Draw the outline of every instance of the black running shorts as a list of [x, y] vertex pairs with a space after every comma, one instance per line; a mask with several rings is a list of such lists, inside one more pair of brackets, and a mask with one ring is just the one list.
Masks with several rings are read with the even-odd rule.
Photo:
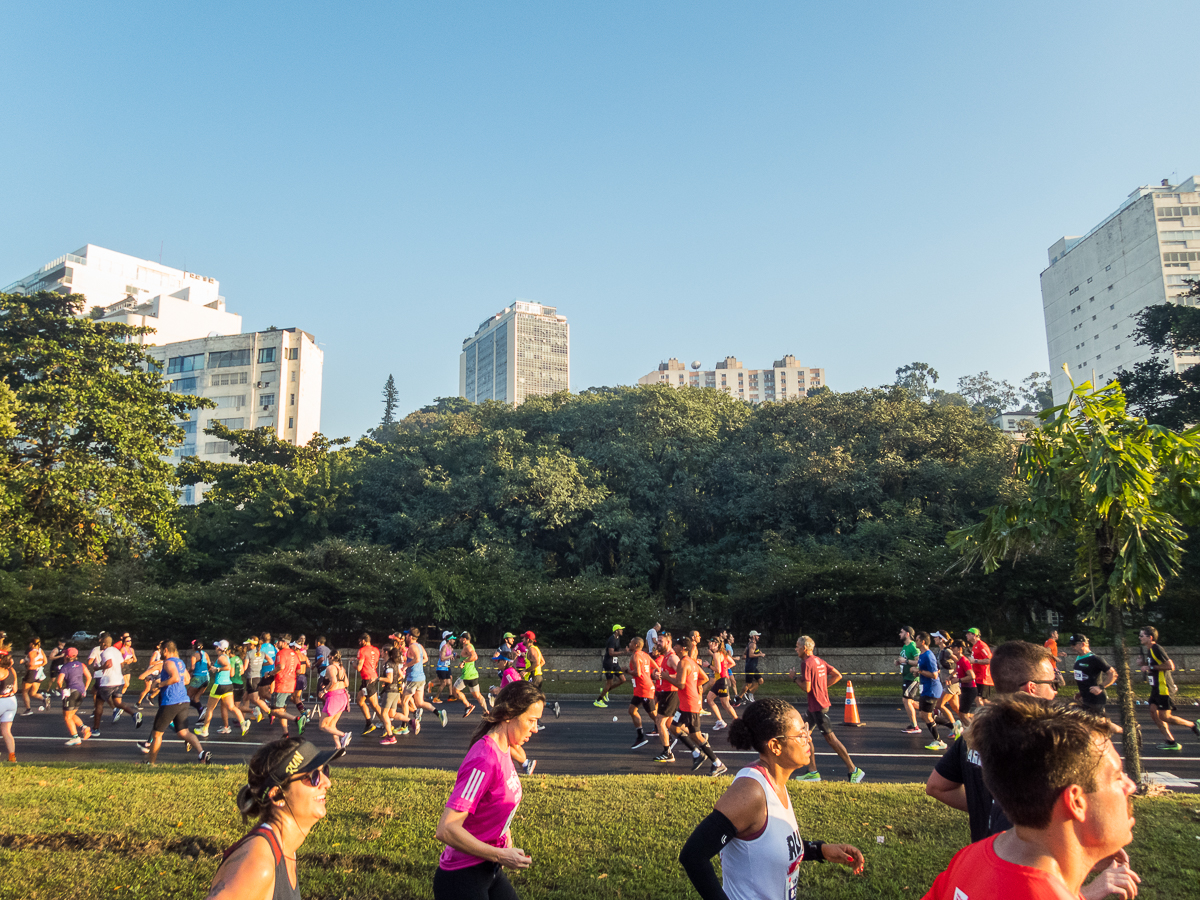
[[1164, 711], [1170, 711], [1176, 709], [1176, 705], [1172, 700], [1169, 695], [1153, 694], [1149, 697], [1149, 704]]
[[667, 718], [673, 717], [678, 708], [678, 691], [658, 691], [656, 695], [657, 716]]
[[64, 694], [62, 701], [62, 708], [64, 712], [74, 710], [78, 708], [84, 699], [82, 693], [77, 690], [72, 689], [68, 693]]
[[728, 680], [724, 677], [720, 677], [715, 680], [709, 691], [713, 693], [718, 697], [728, 697]]
[[833, 729], [831, 720], [829, 716], [829, 707], [825, 707], [818, 710], [805, 712], [805, 719], [812, 731], [819, 731], [823, 734], [827, 735], [832, 733]]
[[631, 697], [630, 710], [639, 709], [643, 711], [653, 720], [655, 713], [655, 702], [653, 698], [638, 697]]
[[164, 733], [173, 721], [176, 731], [180, 732], [187, 729], [191, 709], [191, 705], [187, 702], [165, 706], [160, 706], [153, 723], [152, 729], [153, 733]]
[[675, 724], [684, 728], [692, 734], [699, 732], [699, 726], [700, 714], [696, 712], [690, 712], [676, 711], [673, 718]]

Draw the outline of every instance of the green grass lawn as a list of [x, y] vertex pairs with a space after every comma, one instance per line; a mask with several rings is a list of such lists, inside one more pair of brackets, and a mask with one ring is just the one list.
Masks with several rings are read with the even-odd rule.
[[[0, 791], [0, 900], [45, 900], [103, 898], [203, 898], [222, 850], [244, 833], [233, 803], [245, 771], [238, 767], [164, 766], [153, 771], [129, 765], [6, 767]], [[521, 898], [695, 898], [677, 862], [678, 849], [730, 780], [689, 776], [653, 775], [586, 777], [541, 776], [525, 779], [525, 799], [513, 826], [514, 839], [533, 856], [533, 867], [512, 877]], [[433, 829], [454, 777], [449, 773], [422, 770], [336, 769], [327, 819], [319, 824], [299, 853], [302, 893], [307, 898], [428, 898], [439, 848]], [[857, 878], [840, 866], [811, 864], [803, 868], [801, 892], [823, 898], [919, 898], [967, 837], [966, 817], [927, 798], [919, 785], [792, 784], [792, 791], [803, 836], [856, 843], [867, 856], [867, 872]], [[1140, 898], [1195, 898], [1200, 877], [1200, 817], [1196, 796], [1170, 795], [1137, 801], [1138, 824], [1130, 854], [1143, 879]]]

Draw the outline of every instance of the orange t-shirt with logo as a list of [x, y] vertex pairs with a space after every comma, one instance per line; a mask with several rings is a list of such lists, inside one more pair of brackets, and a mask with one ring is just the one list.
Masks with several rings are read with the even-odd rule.
[[637, 650], [632, 656], [629, 665], [629, 670], [634, 680], [634, 696], [640, 698], [653, 698], [655, 693], [654, 676], [660, 666], [647, 654], [641, 650]]
[[699, 662], [689, 657], [685, 656], [680, 658], [678, 676], [682, 684], [679, 694], [679, 710], [686, 713], [698, 713], [702, 711], [700, 682], [703, 675]]

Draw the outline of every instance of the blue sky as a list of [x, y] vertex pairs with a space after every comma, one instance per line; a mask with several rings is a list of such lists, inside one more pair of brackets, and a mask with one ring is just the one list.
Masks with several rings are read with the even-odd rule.
[[3, 4], [0, 21], [10, 49], [0, 99], [7, 134], [0, 155], [5, 214], [0, 220], [0, 284], [89, 242], [181, 266], [215, 278], [247, 329], [298, 326], [315, 334], [325, 350], [323, 431], [357, 437], [379, 419], [382, 382], [396, 374], [402, 413], [456, 391], [460, 341], [516, 296], [556, 305], [572, 326], [572, 389], [634, 382], [668, 356], [711, 363], [730, 354], [757, 368], [788, 352], [825, 370], [837, 391], [890, 382], [899, 365], [921, 359], [941, 371], [943, 387], [982, 369], [1015, 382], [1047, 363], [1038, 279], [1048, 246], [1063, 234], [1084, 234], [1137, 186], [1200, 172], [1200, 121], [1189, 111], [1185, 32], [1196, 11], [1190, 4], [576, 4], [291, 4]]

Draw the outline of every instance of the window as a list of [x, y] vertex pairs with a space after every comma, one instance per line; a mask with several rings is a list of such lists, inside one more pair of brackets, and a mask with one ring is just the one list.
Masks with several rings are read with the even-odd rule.
[[273, 347], [265, 347], [258, 350], [258, 364], [272, 363], [276, 361], [276, 352], [277, 348]]
[[1094, 278], [1090, 277], [1087, 279], [1087, 283], [1092, 283], [1093, 279]]
[[167, 373], [172, 374], [188, 372], [204, 369], [204, 353], [185, 356], [171, 357], [168, 361], [168, 368]]
[[294, 418], [289, 416], [288, 421], [288, 428], [291, 429], [294, 427]]
[[1107, 265], [1106, 264], [1105, 271], [1107, 272], [1111, 270], [1111, 264]]
[[1076, 286], [1069, 291], [1069, 296], [1074, 294], [1078, 292], [1080, 288], [1078, 287], [1080, 286]]
[[1158, 218], [1177, 218], [1185, 216], [1195, 216], [1200, 215], [1200, 206], [1164, 206], [1158, 208], [1156, 212]]
[[1112, 327], [1112, 330], [1116, 330], [1118, 326], [1115, 323]]
[[1110, 310], [1115, 310], [1115, 304], [1110, 304]]
[[296, 348], [291, 348], [287, 350], [287, 358], [291, 360], [298, 360], [298, 353], [299, 347]]
[[293, 383], [297, 381], [297, 374], [296, 370], [291, 372], [291, 377], [290, 379]]
[[210, 441], [205, 443], [205, 454], [228, 454], [230, 451], [230, 442], [226, 441]]
[[229, 385], [246, 384], [248, 379], [248, 372], [242, 372], [238, 373], [213, 374], [211, 382], [211, 386], [220, 386]]
[[291, 394], [290, 395], [290, 400], [289, 405], [294, 407], [295, 403], [295, 394], [293, 393]]
[[249, 366], [251, 362], [251, 350], [246, 348], [241, 350], [217, 351], [209, 353], [209, 368], [225, 368], [239, 366]]
[[196, 445], [194, 441], [185, 443], [177, 447], [172, 449], [171, 454], [172, 458], [181, 458], [187, 456], [196, 456]]
[[1116, 344], [1114, 349], [1120, 350], [1121, 346], [1120, 344]]
[[1163, 253], [1163, 262], [1188, 262], [1200, 260], [1200, 251], [1188, 251], [1184, 252], [1171, 252]]
[[216, 402], [217, 408], [240, 408], [246, 404], [246, 395], [227, 395], [211, 398]]
[[260, 402], [262, 406], [270, 406], [275, 404], [275, 393], [267, 393], [260, 396]]
[[197, 388], [198, 379], [194, 377], [173, 380], [171, 383], [170, 390], [175, 393], [183, 393], [193, 391]]
[[1094, 296], [1093, 296], [1089, 298], [1089, 302], [1093, 302], [1095, 298]]
[[245, 425], [245, 417], [232, 417], [221, 419], [210, 419], [210, 425], [216, 423], [232, 430], [244, 429]]

